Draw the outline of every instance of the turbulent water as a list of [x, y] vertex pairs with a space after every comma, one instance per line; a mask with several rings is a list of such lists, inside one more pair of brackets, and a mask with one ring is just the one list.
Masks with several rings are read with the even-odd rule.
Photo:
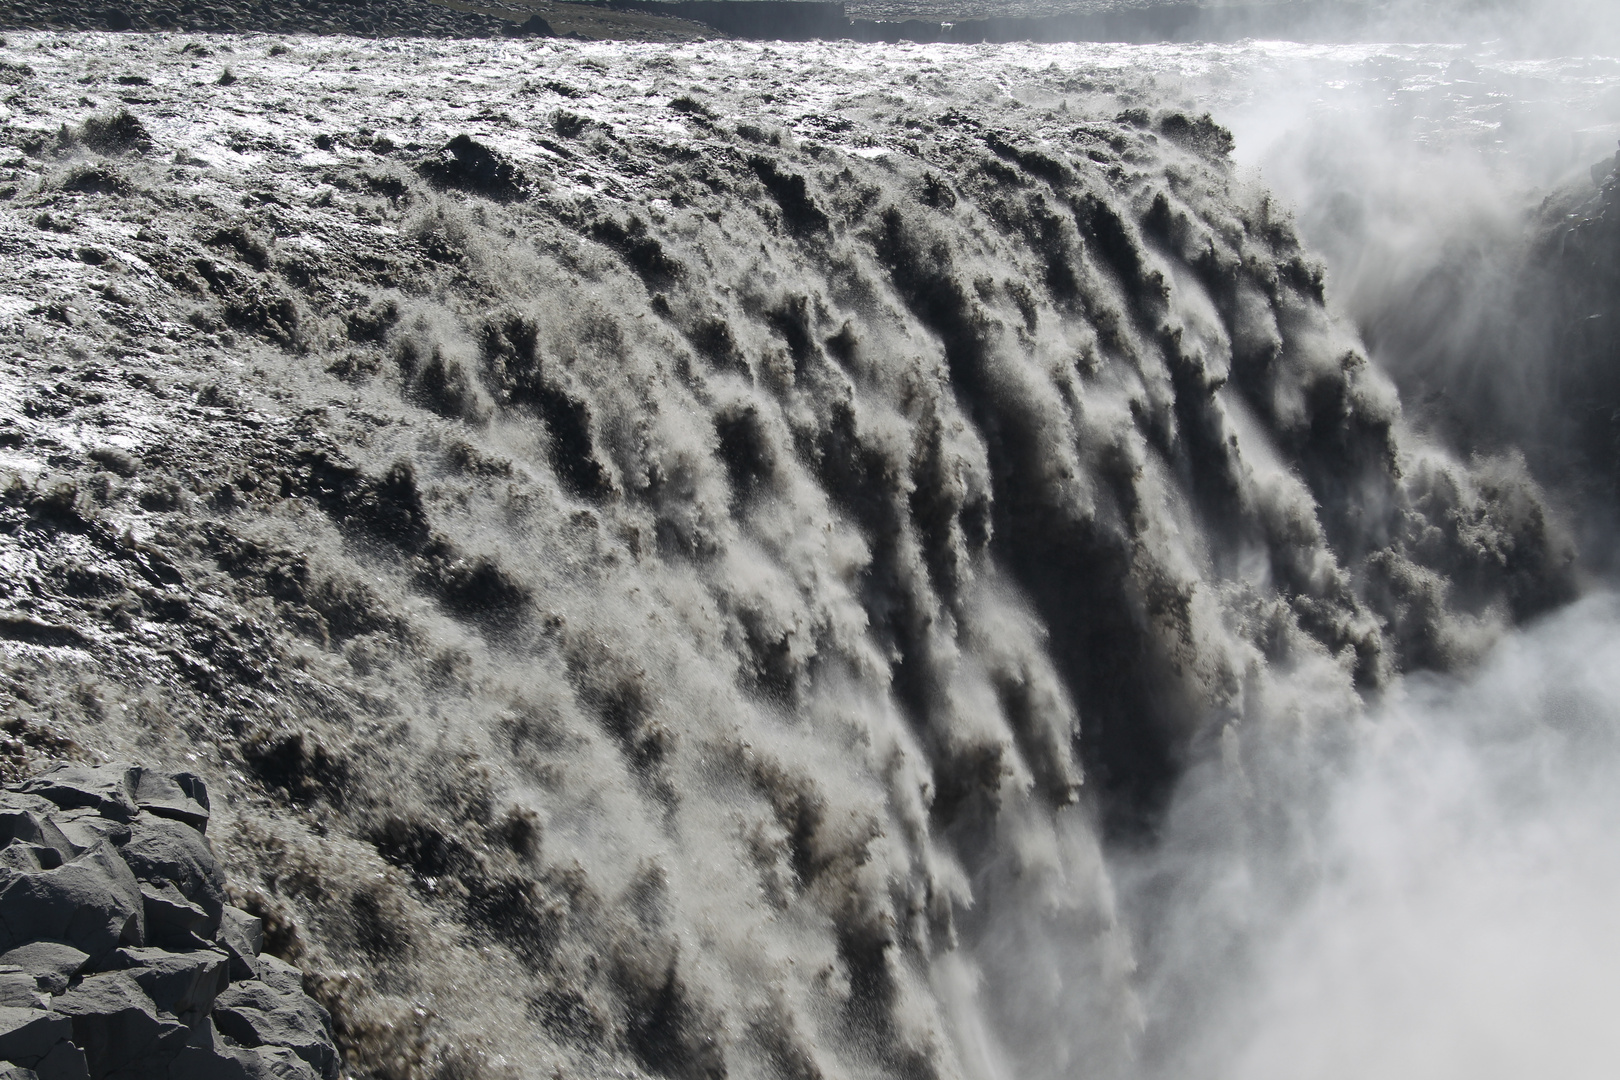
[[[6, 768], [22, 774], [55, 757], [167, 760], [205, 775], [220, 804], [210, 833], [239, 893], [331, 1009], [352, 1070], [384, 1077], [956, 1078], [1611, 1075], [1615, 1046], [1619, 623], [1587, 537], [1603, 501], [1509, 439], [1482, 441], [1444, 409], [1403, 408], [1400, 390], [1445, 366], [1414, 360], [1377, 289], [1397, 247], [1378, 222], [1404, 205], [1366, 178], [1460, 177], [1452, 207], [1509, 217], [1553, 189], [1597, 221], [1620, 76], [1610, 61], [1523, 61], [1449, 48], [695, 46], [19, 34], [0, 47], [7, 197], [0, 205], [0, 464], [10, 476], [0, 517]], [[1379, 154], [1418, 133], [1448, 152], [1351, 172], [1317, 167], [1357, 144], [1300, 137], [1369, 96], [1398, 123], [1341, 124]], [[1423, 280], [1459, 281], [1440, 259], [1399, 265]], [[1561, 424], [1552, 384], [1536, 431]]]

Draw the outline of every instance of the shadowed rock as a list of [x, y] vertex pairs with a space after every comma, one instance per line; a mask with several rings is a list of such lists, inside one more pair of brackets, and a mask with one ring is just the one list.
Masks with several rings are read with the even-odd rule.
[[328, 1031], [330, 1020], [319, 1006], [302, 994], [278, 990], [262, 983], [245, 982], [233, 986], [218, 997], [212, 1017], [220, 1033], [245, 1046], [280, 1045], [292, 1049], [323, 1076], [335, 1078], [338, 1066]]
[[439, 186], [464, 190], [499, 201], [516, 201], [526, 196], [530, 188], [529, 180], [517, 166], [504, 156], [463, 134], [455, 137], [442, 149], [417, 167], [423, 176]]

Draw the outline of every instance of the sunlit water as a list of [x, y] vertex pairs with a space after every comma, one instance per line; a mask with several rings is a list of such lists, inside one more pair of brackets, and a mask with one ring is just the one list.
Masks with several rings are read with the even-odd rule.
[[[1302, 368], [1333, 364], [1389, 293], [1379, 287], [1482, 218], [1506, 225], [1612, 153], [1620, 126], [1620, 59], [1524, 60], [1495, 45], [913, 46], [309, 41], [271, 57], [268, 38], [208, 39], [219, 52], [200, 69], [174, 39], [12, 34], [3, 58], [32, 68], [37, 91], [0, 103], [0, 124], [41, 135], [128, 100], [174, 165], [164, 183], [227, 208], [266, 188], [290, 209], [281, 245], [314, 251], [439, 230], [461, 244], [484, 292], [424, 291], [400, 336], [453, 359], [472, 356], [480, 304], [536, 312], [592, 407], [612, 482], [680, 507], [590, 499], [551, 480], [544, 443], [478, 391], [452, 405], [381, 376], [349, 402], [403, 419], [366, 453], [412, 457], [441, 486], [464, 483], [466, 533], [500, 548], [509, 567], [634, 677], [651, 716], [678, 733], [659, 774], [629, 768], [579, 682], [597, 654], [547, 643], [566, 618], [514, 643], [430, 625], [468, 656], [464, 695], [394, 686], [441, 741], [453, 728], [546, 816], [548, 843], [599, 891], [622, 983], [646, 952], [645, 993], [686, 980], [668, 1013], [688, 1076], [724, 1050], [736, 1075], [855, 1076], [909, 1071], [992, 1080], [1101, 1076], [1274, 1078], [1612, 1076], [1620, 1066], [1620, 865], [1612, 841], [1620, 821], [1620, 612], [1603, 588], [1518, 630], [1496, 606], [1442, 619], [1457, 669], [1356, 690], [1347, 654], [1310, 641], [1266, 659], [1257, 627], [1290, 591], [1279, 554], [1224, 548], [1172, 461], [1132, 431], [1167, 383], [1146, 343], [1130, 368], [1084, 320], [1130, 306], [1103, 272], [1080, 283], [1088, 315], [1047, 303], [1021, 317], [1015, 279], [1038, 272], [995, 215], [942, 217], [940, 235], [996, 321], [976, 402], [939, 346], [942, 317], [876, 271], [860, 228], [802, 248], [724, 193], [676, 198], [647, 160], [667, 146], [735, 184], [765, 153], [813, 174], [812, 195], [843, 208], [879, 196], [915, 210], [925, 179], [969, 144], [963, 117], [1087, 169], [1079, 126], [1136, 108], [1210, 113], [1236, 136], [1233, 176], [1151, 138], [1108, 160], [1119, 206], [1166, 174], [1209, 221], [1252, 213], [1264, 185], [1326, 262], [1328, 309], [1285, 327]], [[1038, 431], [1033, 486], [1058, 514], [1138, 517], [1134, 572], [1188, 584], [1175, 677], [1195, 685], [1182, 776], [1156, 836], [1105, 843], [1086, 807], [1053, 799], [1078, 782], [1063, 637], [1050, 644], [1042, 598], [953, 524], [944, 540], [925, 536], [907, 446], [929, 432], [953, 463], [937, 486], [965, 521], [990, 484], [984, 419]], [[540, 976], [520, 963], [486, 988], [467, 982], [479, 963], [459, 941], [428, 958], [370, 960], [407, 995], [433, 988], [447, 1023], [531, 1067], [603, 1068], [589, 1050], [513, 1048], [544, 989], [610, 997], [590, 952]], [[1287, 534], [1318, 583], [1337, 573], [1327, 541], [1305, 524], [1342, 508], [1305, 490], [1313, 455], [1279, 450], [1286, 423], [1213, 390], [1251, 518]], [[544, 188], [539, 208], [459, 210], [385, 155], [427, 152], [464, 131], [510, 156]], [[565, 225], [605, 208], [642, 215], [691, 271], [652, 307], [643, 285]], [[792, 448], [856, 422], [822, 415], [843, 394], [872, 455], [864, 498], [894, 500], [898, 554]], [[855, 375], [773, 344], [796, 290], [855, 330]], [[452, 436], [510, 456], [543, 505], [528, 518], [436, 462]], [[1216, 385], [1232, 339], [1183, 262], [1172, 265], [1168, 312]], [[685, 345], [648, 315], [683, 320], [702, 310], [731, 321], [746, 369], [673, 376]], [[327, 169], [387, 172], [419, 208], [336, 226]], [[1399, 482], [1488, 476], [1395, 421]], [[70, 288], [91, 270], [39, 258], [37, 278], [0, 283], [5, 315], [21, 327], [38, 288]], [[729, 472], [715, 458], [714, 426], [741, 418], [774, 451]], [[946, 782], [972, 787], [988, 758], [1001, 770], [953, 822], [931, 820], [928, 805]], [[293, 357], [274, 392], [300, 402], [350, 392]], [[610, 127], [620, 144], [583, 152], [559, 143], [558, 112]], [[1132, 511], [1113, 511], [1102, 476], [1119, 447], [1136, 454]], [[843, 964], [865, 935], [891, 934], [889, 983]], [[916, 615], [920, 677], [878, 627], [897, 610]], [[352, 551], [332, 559], [405, 596], [409, 575]], [[525, 694], [547, 741], [499, 756]], [[362, 874], [305, 836], [338, 895]], [[1397, 416], [1387, 384], [1369, 375], [1352, 407]], [[857, 582], [884, 557], [902, 583], [876, 599]], [[1348, 600], [1341, 630], [1377, 638], [1385, 628]], [[337, 550], [330, 528], [283, 521], [285, 534]], [[84, 226], [129, 243], [135, 226], [106, 214]], [[779, 672], [752, 650], [763, 633], [780, 635]], [[313, 132], [362, 129], [368, 143], [317, 144]], [[1005, 703], [1014, 683], [1036, 700], [1020, 722]], [[431, 897], [400, 908], [432, 933]], [[314, 923], [342, 956], [342, 920]], [[903, 676], [928, 683], [917, 704], [896, 688]], [[113, 78], [137, 66], [145, 84], [121, 91]], [[1086, 349], [1105, 359], [1070, 379]], [[511, 1014], [490, 1022], [480, 992]], [[7, 468], [44, 475], [19, 452]]]

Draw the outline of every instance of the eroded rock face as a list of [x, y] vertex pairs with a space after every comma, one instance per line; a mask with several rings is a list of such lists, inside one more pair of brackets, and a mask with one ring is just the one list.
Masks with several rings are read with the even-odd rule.
[[[0, 1059], [43, 1080], [95, 1080], [115, 1076], [181, 1080], [336, 1077], [338, 1065], [328, 1013], [304, 993], [297, 968], [261, 954], [264, 930], [258, 919], [225, 903], [225, 878], [202, 831], [209, 817], [207, 788], [194, 774], [158, 774], [125, 764], [89, 766], [67, 764], [0, 793], [0, 828], [10, 834], [0, 854], [0, 1020]], [[119, 827], [99, 833], [83, 820], [87, 811]]]

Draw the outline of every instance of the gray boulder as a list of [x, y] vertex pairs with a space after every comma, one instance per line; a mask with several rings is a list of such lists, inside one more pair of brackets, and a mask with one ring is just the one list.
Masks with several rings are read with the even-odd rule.
[[124, 944], [144, 945], [144, 905], [140, 890], [129, 867], [109, 845], [102, 844], [57, 869], [26, 872], [0, 866], [0, 949], [9, 950], [41, 939], [63, 942], [97, 958]]
[[148, 770], [141, 770], [133, 797], [138, 807], [147, 813], [179, 821], [201, 833], [205, 832], [210, 816], [210, 805], [206, 786], [200, 778], [190, 773], [169, 774]]
[[206, 911], [186, 898], [171, 882], [164, 881], [156, 884], [141, 882], [139, 887], [143, 897], [148, 943], [168, 949], [186, 950], [208, 946], [206, 931], [211, 921]]
[[63, 864], [62, 853], [55, 849], [26, 843], [20, 841], [14, 841], [0, 851], [0, 868], [7, 868], [27, 873], [57, 868]]
[[208, 949], [184, 953], [173, 953], [157, 948], [119, 948], [112, 963], [129, 974], [159, 1009], [174, 1016], [194, 1029], [205, 1022], [216, 998], [229, 984], [229, 958], [224, 952]]
[[[266, 955], [259, 958], [259, 980], [272, 989], [285, 994], [300, 995], [304, 993], [303, 973], [301, 969], [273, 955]], [[324, 1022], [329, 1027], [329, 1021], [324, 1010], [319, 1010]]]
[[0, 1007], [0, 1059], [31, 1068], [47, 1055], [59, 1042], [71, 1038], [73, 1033], [70, 1019], [63, 1015], [35, 1007], [28, 1008]]
[[52, 822], [67, 840], [71, 850], [71, 858], [94, 848], [99, 843], [106, 842], [115, 846], [122, 846], [130, 839], [131, 831], [127, 823], [103, 817], [93, 809], [80, 809], [68, 811], [61, 811], [52, 816]]
[[171, 883], [184, 898], [201, 909], [207, 917], [197, 932], [211, 940], [217, 932], [225, 903], [225, 879], [204, 837], [192, 828], [172, 820], [144, 816], [132, 823], [132, 837], [122, 848], [121, 855], [137, 879], [156, 885]]
[[91, 1080], [101, 1080], [111, 1073], [156, 1064], [152, 1060], [174, 1055], [189, 1043], [191, 1031], [185, 1024], [163, 1014], [128, 971], [114, 971], [86, 977], [80, 984], [54, 999], [54, 1009], [72, 1019], [72, 1042], [84, 1051]]
[[83, 972], [90, 959], [89, 955], [83, 951], [59, 942], [49, 941], [37, 941], [13, 949], [0, 955], [0, 965], [14, 966], [30, 975], [39, 989], [56, 995], [66, 990], [72, 978]]
[[0, 955], [0, 965], [16, 967], [30, 976], [39, 990], [54, 994], [64, 992], [73, 978], [84, 970], [90, 958], [87, 953], [60, 942], [38, 941], [11, 950]]
[[134, 798], [142, 770], [134, 766], [120, 763], [98, 766], [61, 764], [24, 784], [21, 792], [45, 798], [62, 809], [88, 808], [114, 820], [129, 821], [139, 812]]
[[14, 965], [0, 966], [0, 1007], [21, 1008], [49, 1008], [49, 995], [42, 992], [33, 975]]
[[89, 1080], [85, 1055], [71, 1040], [72, 1026], [70, 1018], [38, 1008], [18, 1008], [0, 1007], [0, 1059], [43, 1080]]
[[216, 936], [216, 942], [230, 957], [231, 979], [249, 979], [258, 977], [260, 968], [258, 958], [263, 946], [264, 937], [262, 920], [234, 907], [227, 906], [223, 909], [219, 932]]
[[212, 1016], [219, 1033], [246, 1047], [277, 1046], [289, 1048], [324, 1077], [333, 1080], [337, 1074], [337, 1058], [331, 1039], [329, 1016], [323, 1008], [301, 992], [282, 991], [265, 984], [250, 981], [234, 984], [217, 998]]
[[59, 864], [81, 853], [68, 839], [53, 819], [58, 807], [43, 798], [11, 792], [0, 792], [0, 847], [18, 841], [31, 846], [52, 848], [60, 853]]

